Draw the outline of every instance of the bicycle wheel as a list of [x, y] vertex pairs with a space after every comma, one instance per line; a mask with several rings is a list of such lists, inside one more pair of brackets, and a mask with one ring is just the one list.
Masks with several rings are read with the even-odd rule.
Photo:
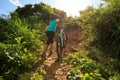
[[56, 51], [60, 62], [62, 59], [62, 50], [61, 41], [60, 37], [57, 37], [56, 42]]
[[65, 48], [67, 44], [67, 34], [65, 32], [63, 35], [63, 42]]

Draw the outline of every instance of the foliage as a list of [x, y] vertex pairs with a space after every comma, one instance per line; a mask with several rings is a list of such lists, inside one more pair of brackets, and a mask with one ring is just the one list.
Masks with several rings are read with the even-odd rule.
[[52, 7], [46, 4], [41, 2], [42, 3], [31, 5], [32, 4], [28, 4], [23, 7], [19, 7], [14, 11], [17, 12], [20, 18], [28, 18], [32, 16], [33, 17], [37, 17], [38, 19], [38, 21], [43, 21], [43, 22], [48, 24], [50, 19], [51, 19], [51, 14], [55, 13], [54, 12], [52, 8], [50, 8]]
[[[95, 8], [91, 6], [87, 7], [86, 10], [80, 12], [80, 16], [75, 18], [71, 17], [67, 17], [65, 12], [54, 8], [46, 4], [42, 3], [37, 4], [33, 5], [29, 4], [24, 6], [25, 7], [18, 7], [15, 11], [10, 14], [11, 17], [7, 18], [3, 15], [5, 18], [0, 17], [0, 70], [0, 80], [16, 80], [19, 78], [23, 79], [27, 78], [33, 73], [29, 74], [25, 72], [28, 71], [34, 67], [32, 66], [35, 66], [37, 61], [39, 57], [39, 55], [37, 51], [41, 51], [43, 47], [42, 45], [45, 40], [45, 31], [51, 18], [51, 14], [57, 13], [59, 15], [60, 21], [61, 19], [60, 24], [61, 24], [67, 27], [66, 29], [78, 29], [78, 27], [82, 27], [83, 33], [82, 37], [81, 39], [87, 44], [86, 49], [86, 51], [79, 51], [75, 53], [70, 54], [65, 60], [67, 62], [71, 64], [72, 66], [69, 71], [67, 77], [68, 80], [119, 80], [120, 78], [120, 59], [120, 11], [120, 1], [118, 0], [102, 0], [105, 2], [102, 4], [97, 8]], [[45, 78], [41, 75], [45, 73], [45, 71], [44, 70], [40, 68], [37, 74], [33, 74], [32, 80], [36, 80], [39, 78], [42, 80]]]
[[[38, 3], [40, 4], [33, 4], [35, 5], [28, 4], [23, 7], [18, 7], [14, 12], [10, 13], [10, 17], [8, 18], [6, 18], [0, 17], [0, 55], [0, 79], [11, 80], [18, 80], [18, 78], [23, 79], [25, 79], [24, 80], [28, 78], [28, 76], [31, 76], [31, 74], [25, 73], [34, 67], [36, 66], [40, 54], [37, 52], [41, 52], [41, 51], [43, 48], [43, 41], [45, 41], [45, 32], [49, 22], [52, 16], [50, 15], [57, 11], [57, 9], [55, 10], [48, 5], [43, 3]], [[43, 74], [35, 74], [35, 77], [34, 75], [33, 80], [35, 80], [39, 78], [43, 80], [44, 79], [42, 75]], [[66, 13], [62, 11], [58, 10], [57, 14], [64, 15], [65, 17], [63, 18], [66, 18]], [[44, 70], [40, 68], [39, 73], [44, 73]]]
[[[82, 56], [83, 52], [85, 53], [83, 54], [87, 54], [87, 52], [82, 51], [78, 52], [74, 54], [69, 55], [68, 60], [67, 58], [68, 61], [67, 62], [71, 63], [73, 65], [71, 69], [70, 67], [70, 69], [67, 76], [68, 80], [72, 80], [70, 79], [75, 80], [89, 80], [99, 78], [97, 79], [101, 78], [101, 75], [101, 74], [97, 72], [97, 66], [94, 65], [96, 65], [95, 62], [89, 59], [85, 58], [87, 56], [83, 55]], [[99, 79], [101, 80], [103, 79]]]
[[[79, 55], [75, 56], [77, 54], [72, 55], [73, 57], [73, 59], [72, 58], [68, 59], [71, 61], [69, 61], [71, 64], [72, 60], [73, 60], [72, 66], [73, 65], [74, 65], [70, 71], [70, 76], [80, 75], [82, 74], [83, 75], [81, 79], [83, 79], [84, 76], [88, 77], [88, 80], [90, 79], [96, 80], [95, 77], [91, 77], [93, 76], [89, 73], [91, 72], [101, 80], [108, 79], [106, 80], [112, 79], [116, 80], [119, 79], [120, 67], [120, 61], [119, 63], [120, 54], [119, 35], [119, 31], [120, 15], [119, 17], [120, 11], [120, 5], [118, 0], [104, 0], [105, 2], [106, 3], [102, 4], [97, 8], [89, 7], [85, 10], [80, 12], [80, 16], [78, 19], [78, 20], [82, 20], [78, 22], [79, 26], [81, 26], [83, 31], [82, 39], [87, 45], [86, 49], [88, 52], [88, 57], [86, 58], [87, 57], [82, 58], [78, 56]], [[82, 71], [80, 67], [83, 66], [85, 69]], [[82, 59], [83, 59], [88, 63], [90, 62], [90, 64], [86, 64]], [[81, 65], [80, 63], [79, 65], [80, 61], [83, 61]], [[91, 65], [94, 65], [93, 66], [91, 69]], [[76, 66], [77, 63], [78, 64], [77, 67]], [[74, 62], [75, 59], [76, 62]], [[94, 68], [95, 72], [93, 70]], [[89, 67], [87, 67], [88, 65]], [[97, 80], [99, 80], [98, 78]], [[84, 55], [84, 52], [83, 53]], [[87, 71], [86, 69], [87, 68]], [[101, 76], [98, 76], [99, 75]]]
[[34, 74], [32, 79], [30, 80], [45, 80], [43, 76], [38, 74]]
[[45, 80], [45, 79], [42, 75], [46, 73], [42, 68], [38, 68], [38, 73], [33, 74], [31, 78], [31, 80], [39, 80], [37, 79], [41, 80]]
[[100, 50], [106, 52], [104, 53], [109, 53], [108, 56], [115, 57], [115, 58], [119, 58], [119, 49], [120, 51], [119, 46], [120, 46], [119, 43], [119, 22], [120, 24], [119, 16], [120, 18], [119, 13], [120, 5], [118, 3], [120, 2], [117, 0], [112, 0], [108, 1], [106, 0], [107, 2], [105, 6], [101, 6], [97, 9], [92, 8], [94, 9], [89, 8], [82, 12], [81, 13], [81, 18], [83, 22], [84, 23], [81, 23], [83, 27], [84, 30], [85, 40], [90, 43], [90, 45], [96, 46], [96, 48], [102, 49]]
[[112, 79], [112, 78], [116, 80], [116, 79], [120, 78], [117, 76], [116, 77], [113, 75], [119, 75], [119, 73], [116, 74], [113, 70], [112, 72], [112, 69], [108, 66], [103, 65], [105, 64], [98, 63], [98, 62], [93, 60], [88, 57], [88, 54], [91, 54], [87, 51], [83, 51], [85, 50], [81, 51], [80, 51], [73, 54], [71, 54], [65, 59], [64, 60], [70, 64], [72, 65], [72, 66], [69, 71], [67, 75], [67, 80], [107, 80]]
[[[0, 69], [0, 73], [1, 79], [10, 80], [16, 80], [18, 79], [18, 75], [24, 73], [26, 71], [28, 71], [35, 66], [35, 64], [39, 56], [39, 53], [38, 55], [37, 50], [41, 51], [42, 49], [42, 41], [39, 40], [42, 38], [43, 34], [38, 33], [43, 30], [37, 30], [42, 28], [38, 28], [41, 27], [40, 23], [36, 26], [38, 27], [37, 29], [33, 27], [33, 26], [28, 23], [27, 19], [22, 19], [18, 18], [16, 13], [13, 13], [12, 16], [12, 18], [5, 20], [6, 19], [1, 19], [0, 36], [1, 34], [0, 39], [1, 39], [0, 42], [0, 65], [1, 65]], [[1, 22], [5, 21], [4, 22], [4, 23]]]
[[41, 75], [45, 74], [45, 72], [42, 68], [38, 68], [37, 72], [38, 70], [38, 74], [36, 71], [36, 73], [32, 72], [27, 73], [29, 72], [27, 72], [23, 74], [20, 74], [19, 76], [19, 80], [24, 80], [28, 79], [33, 80], [45, 80], [45, 78]]

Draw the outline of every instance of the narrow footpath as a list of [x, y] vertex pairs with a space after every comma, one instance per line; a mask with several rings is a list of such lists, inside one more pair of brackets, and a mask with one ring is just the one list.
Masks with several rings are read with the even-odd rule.
[[[67, 80], [66, 77], [67, 77], [67, 73], [69, 69], [71, 66], [70, 64], [63, 62], [56, 62], [57, 56], [57, 54], [55, 50], [53, 50], [53, 54], [43, 62], [44, 67], [42, 68], [44, 69], [46, 73], [43, 75], [45, 78], [45, 80]], [[68, 31], [67, 32], [68, 39], [67, 43], [66, 56], [67, 58], [67, 55], [73, 52], [73, 50], [71, 49], [75, 48], [80, 49], [85, 47], [82, 45], [85, 45], [81, 43], [80, 40], [79, 40], [82, 33], [82, 30], [80, 29], [76, 29], [74, 30], [72, 29]], [[53, 49], [55, 49], [55, 43], [54, 41]], [[47, 55], [50, 53], [48, 51], [50, 50], [47, 50]], [[38, 66], [39, 69], [41, 66]], [[35, 73], [37, 72], [36, 70]]]

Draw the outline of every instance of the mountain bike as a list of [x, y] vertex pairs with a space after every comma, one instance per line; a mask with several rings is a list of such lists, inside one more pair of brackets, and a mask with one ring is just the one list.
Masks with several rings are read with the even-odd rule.
[[63, 51], [65, 48], [67, 44], [67, 33], [66, 35], [65, 31], [60, 32], [59, 30], [57, 37], [56, 38], [56, 50], [58, 57], [58, 61], [61, 62], [62, 60], [63, 55]]

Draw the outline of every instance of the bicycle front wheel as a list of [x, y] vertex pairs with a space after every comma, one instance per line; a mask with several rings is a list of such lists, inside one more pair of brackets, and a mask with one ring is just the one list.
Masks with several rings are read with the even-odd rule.
[[63, 35], [63, 42], [65, 48], [67, 44], [67, 34], [65, 32]]

